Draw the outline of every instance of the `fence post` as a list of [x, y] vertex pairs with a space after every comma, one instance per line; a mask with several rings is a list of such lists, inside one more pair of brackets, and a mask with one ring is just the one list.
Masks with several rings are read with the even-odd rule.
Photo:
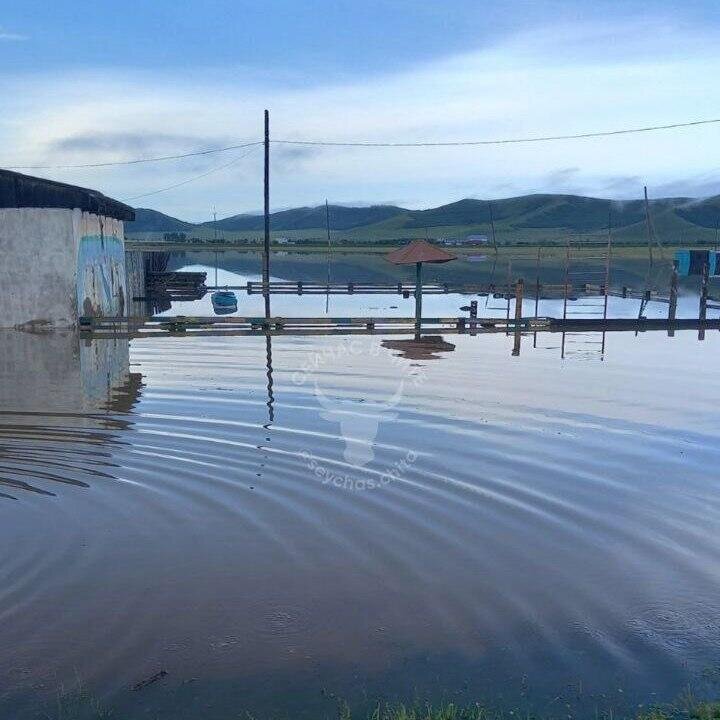
[[517, 280], [515, 295], [514, 344], [512, 354], [514, 356], [519, 356], [520, 352], [521, 338], [522, 314], [522, 310], [524, 290], [524, 280], [521, 278]]
[[675, 331], [675, 323], [677, 306], [678, 290], [678, 276], [677, 263], [673, 263], [673, 267], [672, 271], [669, 300], [668, 319], [668, 336], [674, 337]]
[[698, 335], [698, 340], [705, 340], [705, 326], [707, 306], [708, 294], [709, 268], [708, 264], [706, 263], [703, 268], [700, 297], [699, 310], [699, 317], [700, 325]]

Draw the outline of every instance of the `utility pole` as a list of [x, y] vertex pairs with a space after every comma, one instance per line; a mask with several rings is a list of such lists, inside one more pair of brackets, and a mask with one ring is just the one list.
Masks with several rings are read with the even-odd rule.
[[270, 168], [270, 146], [269, 111], [265, 109], [264, 116], [264, 244], [262, 273], [263, 287], [263, 291], [266, 296], [269, 296], [270, 269], [270, 180], [269, 176]]
[[492, 236], [493, 245], [495, 253], [497, 256], [498, 250], [496, 239], [495, 225], [494, 221], [493, 210], [492, 202], [489, 202], [488, 205]]
[[326, 211], [327, 246], [327, 260], [326, 283], [326, 314], [329, 310], [329, 296], [330, 274], [331, 243], [330, 219], [329, 212], [329, 204], [327, 198], [326, 199], [325, 207]]
[[645, 185], [644, 190], [644, 197], [648, 242], [649, 260], [651, 268], [653, 264], [653, 251], [652, 247], [653, 239], [652, 222], [651, 218], [648, 197], [647, 188]]

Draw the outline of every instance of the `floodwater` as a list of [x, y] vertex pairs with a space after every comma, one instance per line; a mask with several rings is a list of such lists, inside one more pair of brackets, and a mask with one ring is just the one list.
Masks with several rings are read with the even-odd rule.
[[[81, 341], [73, 334], [2, 333], [0, 349], [0, 718], [62, 717], [56, 701], [59, 689], [81, 685], [117, 718], [222, 719], [241, 716], [309, 718], [335, 717], [337, 697], [363, 708], [377, 700], [461, 700], [560, 716], [670, 699], [720, 664], [720, 378], [717, 372], [720, 333], [714, 330], [700, 343], [696, 332], [607, 333], [604, 356], [591, 341], [560, 358], [558, 335], [525, 336], [520, 356], [512, 356], [512, 335], [452, 335], [418, 346], [383, 337], [162, 337]], [[317, 313], [326, 299], [286, 297], [283, 313]], [[358, 299], [361, 305], [390, 309], [397, 296]], [[447, 312], [468, 298], [434, 298]], [[636, 303], [617, 308], [629, 316], [638, 312]], [[131, 688], [155, 675], [156, 681], [135, 691]], [[693, 297], [682, 305], [692, 315]]]

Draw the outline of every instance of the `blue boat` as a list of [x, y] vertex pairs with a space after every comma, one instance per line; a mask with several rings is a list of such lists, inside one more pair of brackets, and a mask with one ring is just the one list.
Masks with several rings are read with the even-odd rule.
[[213, 293], [211, 297], [213, 308], [216, 314], [229, 314], [237, 311], [237, 298], [234, 292], [227, 290], [221, 290]]

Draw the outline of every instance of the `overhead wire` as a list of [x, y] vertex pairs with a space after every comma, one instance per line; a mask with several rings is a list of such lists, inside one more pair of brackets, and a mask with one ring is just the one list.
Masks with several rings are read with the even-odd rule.
[[106, 162], [62, 165], [16, 165], [4, 166], [10, 170], [55, 169], [83, 169], [140, 164], [182, 159], [226, 152], [233, 150], [262, 145], [264, 141], [254, 141], [224, 147], [190, 152], [181, 154], [171, 155], [149, 158], [140, 158], [121, 161], [110, 161]]
[[[331, 147], [405, 148], [490, 146], [495, 145], [521, 144], [568, 140], [597, 138], [687, 128], [720, 123], [720, 118], [689, 121], [677, 123], [604, 131], [497, 139], [462, 141], [412, 141], [402, 142], [347, 141], [306, 140], [298, 139], [270, 139], [271, 144]], [[38, 170], [87, 169], [133, 165], [183, 159], [222, 153], [234, 150], [263, 145], [262, 139], [216, 148], [207, 149], [178, 154], [147, 158], [136, 158], [127, 160], [72, 164], [40, 164], [8, 165], [3, 167], [12, 170]]]
[[256, 148], [252, 147], [247, 152], [235, 158], [229, 162], [216, 167], [198, 175], [186, 179], [180, 182], [155, 190], [130, 197], [124, 199], [125, 203], [142, 198], [162, 193], [191, 183], [219, 171], [227, 168], [235, 164], [248, 157]]
[[357, 141], [320, 141], [275, 139], [270, 142], [277, 144], [340, 147], [456, 147], [529, 143], [602, 137], [667, 130], [720, 123], [720, 118], [677, 123], [616, 130], [544, 136], [500, 139], [468, 141], [450, 141], [392, 142]]

